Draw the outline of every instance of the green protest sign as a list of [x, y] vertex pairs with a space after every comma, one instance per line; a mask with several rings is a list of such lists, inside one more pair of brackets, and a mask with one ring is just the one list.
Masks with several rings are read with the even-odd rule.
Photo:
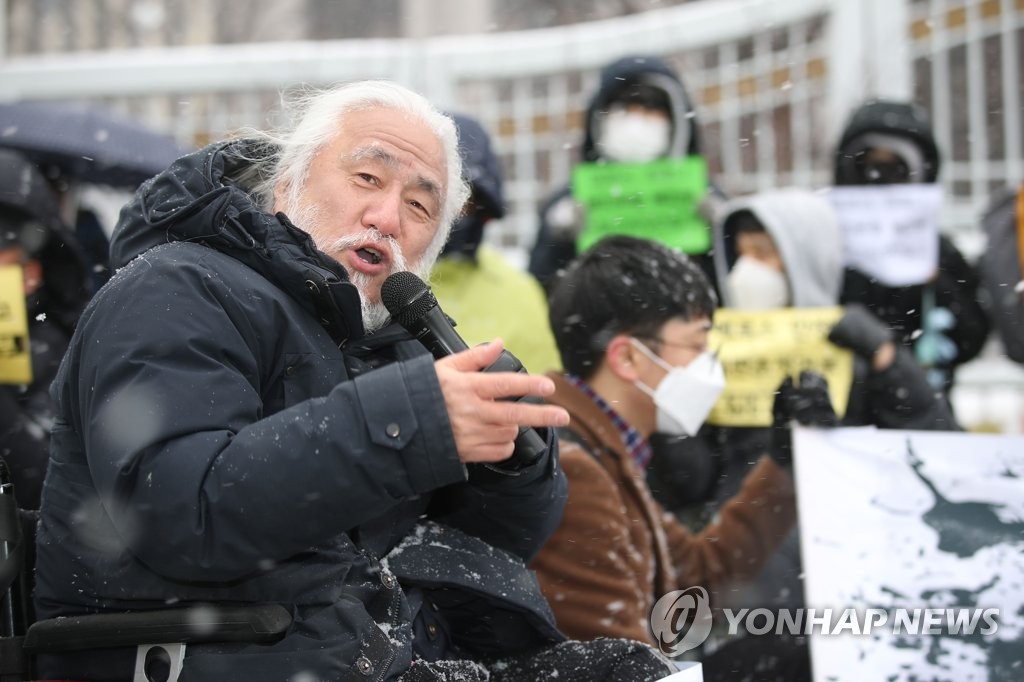
[[572, 174], [572, 191], [574, 198], [585, 207], [586, 216], [584, 228], [577, 240], [577, 251], [583, 252], [603, 237], [614, 234], [625, 234], [657, 241], [688, 254], [706, 253], [711, 247], [710, 230], [697, 209], [708, 189], [706, 161], [701, 157], [693, 156], [682, 159], [662, 159], [646, 163], [590, 163], [577, 165]]

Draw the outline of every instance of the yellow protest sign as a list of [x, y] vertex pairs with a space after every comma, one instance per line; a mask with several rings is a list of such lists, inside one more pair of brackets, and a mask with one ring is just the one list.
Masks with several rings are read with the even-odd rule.
[[720, 426], [739, 427], [771, 426], [774, 392], [786, 376], [796, 376], [804, 369], [816, 370], [827, 379], [833, 406], [840, 417], [845, 413], [853, 375], [853, 354], [826, 341], [828, 332], [843, 314], [842, 307], [828, 308], [790, 308], [761, 312], [752, 312], [724, 309], [716, 311], [709, 343], [710, 348], [718, 349], [726, 379], [726, 386], [708, 419], [709, 423]]
[[13, 384], [31, 384], [32, 376], [31, 358], [29, 346], [27, 314], [23, 286], [22, 268], [17, 265], [0, 266], [0, 383]]

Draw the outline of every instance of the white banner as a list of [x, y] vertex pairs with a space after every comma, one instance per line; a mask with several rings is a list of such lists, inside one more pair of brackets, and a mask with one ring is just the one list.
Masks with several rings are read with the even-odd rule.
[[831, 187], [826, 194], [837, 211], [843, 237], [844, 263], [888, 286], [904, 286], [924, 283], [934, 276], [938, 263], [938, 221], [942, 200], [942, 188], [936, 184], [903, 184], [901, 185]]
[[[992, 681], [1024, 679], [1024, 437], [943, 432], [852, 429], [823, 430], [797, 429], [794, 435], [795, 465], [807, 607], [833, 626], [814, 629], [811, 635], [812, 664], [815, 682], [946, 680]], [[826, 609], [832, 609], [831, 619], [821, 617]]]

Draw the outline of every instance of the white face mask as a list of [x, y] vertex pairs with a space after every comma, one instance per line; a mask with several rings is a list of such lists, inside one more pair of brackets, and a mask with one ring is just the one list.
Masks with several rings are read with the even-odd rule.
[[724, 369], [711, 352], [703, 352], [685, 366], [671, 366], [637, 339], [630, 339], [634, 346], [667, 372], [654, 390], [638, 381], [634, 384], [641, 390], [652, 397], [657, 408], [656, 431], [673, 435], [695, 435], [711, 410], [725, 386]]
[[732, 307], [745, 310], [766, 310], [788, 306], [790, 300], [790, 295], [788, 281], [784, 274], [754, 258], [740, 255], [728, 276], [728, 283], [732, 298]]
[[612, 110], [606, 116], [602, 126], [602, 131], [598, 146], [603, 156], [612, 161], [627, 163], [637, 163], [651, 161], [664, 155], [668, 151], [670, 139], [671, 125], [667, 118], [646, 115], [624, 110]]

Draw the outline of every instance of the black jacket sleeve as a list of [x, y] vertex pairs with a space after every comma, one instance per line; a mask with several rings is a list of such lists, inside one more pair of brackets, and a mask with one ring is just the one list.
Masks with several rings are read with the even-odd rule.
[[[263, 301], [259, 317], [241, 306], [237, 292], [213, 270], [165, 261], [148, 264], [142, 257], [133, 262], [134, 276], [111, 279], [81, 324], [81, 341], [72, 350], [73, 377], [58, 383], [65, 413], [80, 436], [90, 480], [101, 498], [110, 501], [110, 519], [135, 557], [162, 575], [180, 580], [229, 580], [243, 576], [262, 561], [281, 560], [375, 518], [402, 501], [466, 479], [459, 461], [432, 358], [426, 356], [389, 365], [336, 385], [325, 395], [304, 399], [271, 414], [265, 413], [261, 385], [268, 380], [270, 363], [284, 369], [275, 345], [252, 340], [273, 338], [271, 302]], [[159, 291], [161, 304], [155, 307], [148, 291]]]
[[896, 356], [892, 364], [883, 371], [868, 371], [866, 379], [866, 406], [869, 416], [870, 423], [880, 428], [926, 430], [962, 430], [954, 418], [945, 397], [934, 389], [928, 382], [922, 370], [906, 348], [897, 347]]
[[982, 217], [982, 225], [987, 238], [986, 248], [979, 261], [978, 269], [981, 281], [990, 301], [993, 322], [1008, 357], [1019, 363], [1024, 363], [1024, 294], [1017, 285], [1024, 278], [1017, 235], [1017, 223], [1020, 218], [1017, 214], [1016, 207], [1019, 192], [1024, 190], [1015, 188], [1005, 192], [995, 199]]
[[947, 366], [954, 367], [975, 358], [985, 344], [990, 328], [990, 319], [979, 298], [979, 276], [948, 238], [941, 235], [939, 243], [939, 259], [938, 272], [934, 281], [927, 284], [902, 287], [887, 287], [855, 269], [846, 269], [841, 299], [841, 303], [862, 303], [891, 327], [905, 346], [912, 348], [921, 330], [925, 287], [929, 287], [934, 293], [934, 306], [949, 309], [952, 316], [952, 327], [942, 332], [955, 344], [956, 356]]
[[20, 400], [15, 387], [0, 385], [0, 455], [8, 465], [18, 506], [25, 509], [38, 509], [48, 457], [48, 425], [29, 407]]
[[48, 392], [69, 341], [68, 335], [57, 325], [45, 319], [31, 321], [29, 331], [33, 382], [26, 386], [0, 385], [0, 454], [7, 462], [11, 471], [15, 497], [19, 506], [24, 509], [39, 509], [42, 487], [49, 458], [50, 432], [54, 417], [54, 409]]
[[558, 462], [558, 442], [553, 429], [538, 430], [546, 440], [547, 450], [535, 463], [518, 471], [508, 472], [478, 464], [469, 465], [469, 479], [467, 483], [453, 485], [435, 495], [435, 504], [429, 515], [435, 520], [460, 529], [493, 545], [517, 555], [527, 562], [532, 559], [559, 525], [567, 498], [567, 484]]

